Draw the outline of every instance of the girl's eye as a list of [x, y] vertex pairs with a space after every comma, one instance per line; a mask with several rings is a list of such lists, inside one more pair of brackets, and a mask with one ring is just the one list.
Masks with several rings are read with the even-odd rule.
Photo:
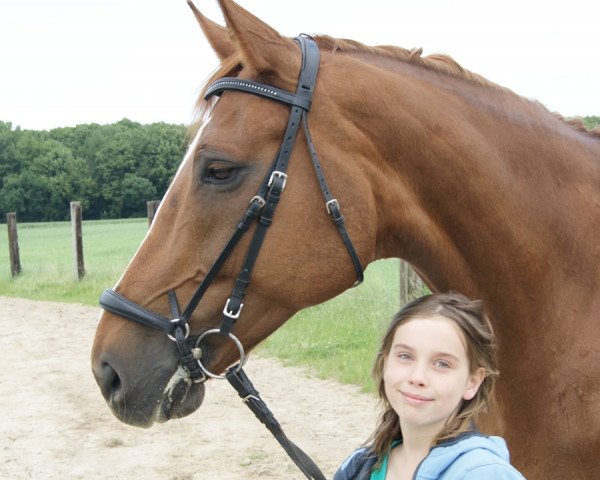
[[412, 358], [410, 354], [406, 353], [399, 353], [397, 356], [398, 359], [403, 360], [410, 360]]
[[445, 361], [441, 360], [439, 360], [435, 362], [435, 364], [436, 366], [442, 368], [451, 368], [450, 364]]

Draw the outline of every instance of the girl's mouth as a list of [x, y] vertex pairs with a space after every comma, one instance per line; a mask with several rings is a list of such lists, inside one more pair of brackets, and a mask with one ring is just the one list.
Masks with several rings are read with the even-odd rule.
[[433, 399], [419, 395], [401, 391], [402, 392], [400, 392], [407, 403], [415, 405], [422, 405], [427, 403], [433, 400]]

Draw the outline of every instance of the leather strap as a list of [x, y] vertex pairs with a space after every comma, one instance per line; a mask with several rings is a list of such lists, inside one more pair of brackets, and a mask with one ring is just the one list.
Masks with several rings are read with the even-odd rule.
[[162, 331], [170, 335], [174, 334], [175, 324], [170, 322], [170, 320], [158, 315], [147, 309], [129, 300], [113, 290], [107, 289], [101, 294], [100, 301], [102, 308], [112, 313], [135, 321], [142, 324]]
[[203, 296], [206, 290], [243, 235], [258, 217], [263, 204], [257, 197], [254, 197], [250, 203], [242, 218], [238, 223], [236, 229], [217, 259], [213, 264], [209, 270], [191, 299], [181, 317], [183, 321], [187, 323]]
[[232, 329], [239, 314], [243, 297], [250, 282], [250, 276], [259, 254], [268, 229], [272, 222], [274, 214], [283, 190], [285, 181], [284, 177], [274, 177], [265, 199], [265, 203], [262, 209], [257, 226], [251, 241], [239, 275], [227, 303], [228, 307], [226, 312], [224, 311], [220, 332], [223, 336], [228, 336]]
[[243, 370], [236, 365], [228, 370], [226, 377], [229, 382], [235, 389], [244, 402], [255, 415], [266, 427], [272, 434], [284, 449], [288, 455], [305, 475], [308, 479], [323, 480], [327, 480], [318, 467], [306, 453], [291, 441], [288, 439], [280, 425]]
[[298, 97], [286, 91], [249, 80], [241, 80], [236, 77], [223, 77], [215, 82], [206, 90], [205, 99], [213, 95], [220, 96], [224, 91], [231, 90], [235, 90], [260, 96], [269, 98], [276, 101], [290, 105], [294, 105], [307, 110], [310, 109], [310, 102], [303, 98]]
[[[174, 340], [176, 344], [181, 362], [189, 374], [193, 381], [197, 382], [206, 380], [205, 375], [197, 360], [193, 354], [191, 349], [187, 341], [189, 330], [186, 323], [186, 328], [185, 329], [180, 325], [175, 326], [174, 335], [169, 338]], [[181, 317], [179, 308], [175, 292], [171, 290], [168, 292], [168, 296], [172, 315], [174, 319], [180, 319]]]
[[305, 135], [312, 162], [323, 194], [325, 199], [325, 207], [331, 218], [333, 223], [337, 227], [340, 234], [352, 261], [354, 266], [357, 279], [354, 285], [355, 287], [364, 281], [364, 275], [362, 266], [344, 224], [344, 220], [340, 210], [339, 203], [331, 193], [327, 183], [315, 149], [312, 140], [308, 126], [307, 116], [305, 113], [302, 117], [302, 121]]

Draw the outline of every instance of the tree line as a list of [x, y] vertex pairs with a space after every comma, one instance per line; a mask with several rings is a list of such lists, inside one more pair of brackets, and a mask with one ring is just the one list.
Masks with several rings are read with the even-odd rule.
[[20, 221], [60, 221], [69, 219], [69, 201], [81, 201], [85, 219], [127, 218], [145, 216], [146, 201], [162, 198], [187, 149], [187, 130], [185, 126], [160, 123], [144, 125], [125, 119], [108, 125], [88, 124], [42, 131], [15, 129], [10, 122], [0, 122], [0, 218], [5, 218], [7, 212], [16, 212]]
[[600, 126], [600, 116], [588, 116], [586, 117], [581, 117], [581, 119], [585, 127], [590, 130]]
[[[0, 218], [5, 218], [7, 212], [16, 212], [20, 221], [68, 221], [70, 201], [81, 201], [85, 219], [127, 218], [145, 216], [146, 201], [163, 197], [187, 149], [187, 130], [185, 126], [160, 123], [144, 125], [124, 119], [116, 123], [107, 125], [87, 124], [44, 131], [22, 130], [8, 122], [0, 122]], [[589, 130], [600, 125], [600, 116], [589, 116], [581, 119]]]

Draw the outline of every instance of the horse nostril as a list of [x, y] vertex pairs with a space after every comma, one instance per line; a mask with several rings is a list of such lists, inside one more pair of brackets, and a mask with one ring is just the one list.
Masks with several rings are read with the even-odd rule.
[[100, 373], [97, 377], [98, 384], [105, 399], [110, 402], [117, 402], [124, 395], [122, 382], [120, 377], [116, 370], [107, 362], [102, 362], [100, 369]]
[[110, 383], [110, 387], [111, 391], [113, 394], [120, 389], [121, 383], [120, 377], [118, 375], [114, 370], [112, 370], [113, 373], [113, 377], [111, 382]]

